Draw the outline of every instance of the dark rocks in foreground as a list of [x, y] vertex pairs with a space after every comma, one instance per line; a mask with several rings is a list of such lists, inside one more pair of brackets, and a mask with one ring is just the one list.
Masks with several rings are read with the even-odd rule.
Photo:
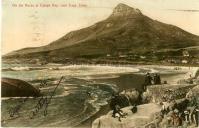
[[33, 87], [33, 86], [26, 82], [21, 80], [9, 78], [2, 78], [1, 81], [1, 96], [4, 97], [23, 97], [32, 96], [34, 97], [41, 96], [41, 94], [39, 90]]

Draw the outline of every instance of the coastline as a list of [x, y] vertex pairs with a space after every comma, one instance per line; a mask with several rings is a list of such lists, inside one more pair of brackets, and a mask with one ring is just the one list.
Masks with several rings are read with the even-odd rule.
[[[173, 66], [190, 67], [197, 67], [199, 66], [199, 62], [198, 64], [193, 63], [195, 64], [189, 63], [171, 63], [158, 61], [158, 62], [141, 61], [136, 61], [138, 62], [133, 61], [121, 60], [114, 61], [106, 60], [80, 60], [82, 59], [78, 60], [79, 59], [75, 60], [73, 60], [66, 62], [58, 61], [52, 62], [54, 61], [48, 61], [50, 62], [44, 61], [46, 60], [36, 63], [30, 63], [30, 61], [25, 59], [21, 62], [17, 62], [18, 63], [32, 64], [45, 65], [53, 63], [55, 64], [72, 65], [103, 65], [116, 66], [120, 66], [137, 65], [152, 65], [169, 66]], [[3, 59], [2, 63], [7, 62], [13, 64], [11, 63], [16, 63], [16, 61], [13, 61], [13, 59], [12, 59], [7, 58]]]

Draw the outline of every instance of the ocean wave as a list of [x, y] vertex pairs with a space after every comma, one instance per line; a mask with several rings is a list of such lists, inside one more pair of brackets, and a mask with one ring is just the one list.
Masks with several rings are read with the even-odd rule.
[[2, 71], [24, 71], [37, 70], [48, 69], [44, 67], [13, 67], [11, 68], [2, 68]]
[[112, 77], [116, 77], [118, 76], [113, 76], [114, 74], [123, 73], [132, 73], [141, 71], [137, 68], [129, 67], [111, 66], [97, 66], [99, 65], [94, 66], [90, 65], [91, 66], [83, 65], [71, 65], [67, 66], [55, 67], [51, 67], [48, 69], [56, 71], [57, 70], [64, 72], [65, 74], [69, 74], [74, 77], [75, 76], [81, 77], [86, 76], [88, 80], [89, 79], [91, 79], [88, 77], [93, 76], [97, 76], [97, 78], [101, 77], [98, 75], [102, 75], [106, 74], [107, 76], [105, 77], [111, 77], [107, 75], [110, 75], [111, 73]]
[[17, 71], [26, 70], [30, 70], [30, 67], [14, 67], [10, 69], [13, 69], [11, 70]]

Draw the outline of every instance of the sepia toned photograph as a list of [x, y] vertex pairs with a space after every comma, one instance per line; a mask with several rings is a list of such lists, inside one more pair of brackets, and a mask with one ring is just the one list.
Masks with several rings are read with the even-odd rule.
[[2, 17], [1, 30], [1, 127], [54, 127], [77, 128], [199, 128], [199, 0], [1, 0]]

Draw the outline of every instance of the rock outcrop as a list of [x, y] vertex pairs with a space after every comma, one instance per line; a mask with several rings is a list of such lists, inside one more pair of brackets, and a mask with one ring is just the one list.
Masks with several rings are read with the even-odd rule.
[[2, 78], [1, 81], [1, 96], [4, 97], [23, 97], [32, 96], [34, 97], [39, 96], [41, 95], [39, 90], [33, 87], [33, 86], [26, 82], [21, 80], [8, 78]]
[[154, 103], [167, 102], [167, 101], [175, 99], [175, 100], [185, 98], [190, 89], [191, 89], [197, 85], [183, 84], [185, 85], [168, 85], [164, 84], [166, 85], [155, 85], [148, 87], [146, 92], [144, 92], [142, 98], [144, 103], [152, 102]]
[[118, 16], [123, 17], [129, 16], [128, 17], [130, 16], [131, 17], [138, 15], [142, 15], [141, 11], [138, 9], [132, 8], [124, 4], [121, 3], [119, 4], [115, 7], [111, 16], [109, 17], [120, 17]]

